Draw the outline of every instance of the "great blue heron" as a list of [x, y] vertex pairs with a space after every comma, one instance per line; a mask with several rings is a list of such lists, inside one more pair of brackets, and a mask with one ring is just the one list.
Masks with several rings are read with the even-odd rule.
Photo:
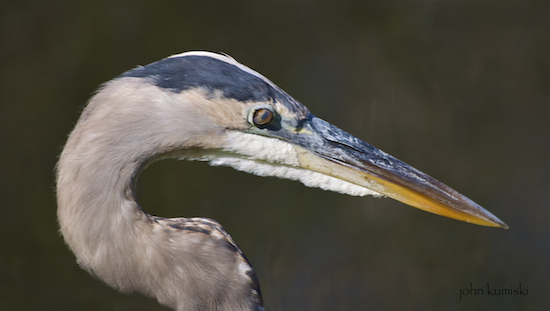
[[106, 84], [92, 97], [69, 137], [59, 160], [57, 171], [58, 218], [65, 241], [74, 253], [81, 267], [113, 287], [124, 292], [137, 292], [156, 298], [159, 302], [176, 310], [263, 310], [263, 304], [256, 274], [243, 253], [228, 233], [214, 220], [203, 218], [163, 218], [150, 215], [143, 211], [136, 199], [135, 186], [139, 172], [154, 160], [171, 157], [190, 160], [207, 161], [216, 166], [223, 165], [261, 176], [273, 176], [301, 181], [305, 185], [357, 196], [384, 195], [421, 209], [448, 217], [481, 225], [507, 228], [506, 224], [472, 201], [442, 183], [311, 114], [309, 110], [263, 76], [227, 56], [206, 52], [187, 52], [130, 70]]

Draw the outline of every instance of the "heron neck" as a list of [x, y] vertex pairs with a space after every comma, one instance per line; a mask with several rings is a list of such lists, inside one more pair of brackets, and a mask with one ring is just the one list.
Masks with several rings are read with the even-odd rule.
[[[58, 219], [65, 240], [76, 256], [80, 265], [113, 286], [123, 290], [120, 280], [130, 275], [141, 276], [136, 273], [127, 273], [137, 267], [138, 252], [148, 252], [143, 242], [149, 239], [152, 228], [148, 215], [142, 211], [135, 198], [133, 181], [147, 158], [145, 150], [137, 150], [130, 145], [100, 143], [112, 140], [95, 132], [85, 132], [83, 126], [77, 125], [70, 137], [58, 163], [57, 189], [58, 203]], [[124, 284], [132, 284], [126, 280]]]

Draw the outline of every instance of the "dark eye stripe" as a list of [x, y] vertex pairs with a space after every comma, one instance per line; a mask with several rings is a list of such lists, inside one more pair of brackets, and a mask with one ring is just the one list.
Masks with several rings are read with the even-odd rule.
[[260, 108], [255, 111], [254, 112], [252, 120], [254, 124], [258, 126], [262, 126], [266, 125], [272, 121], [273, 119], [273, 112], [268, 109], [264, 108]]

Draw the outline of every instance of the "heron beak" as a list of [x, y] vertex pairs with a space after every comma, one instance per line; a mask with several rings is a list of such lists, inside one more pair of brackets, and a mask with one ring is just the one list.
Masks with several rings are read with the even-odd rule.
[[285, 137], [297, 145], [299, 162], [301, 167], [340, 179], [359, 186], [365, 187], [381, 194], [422, 210], [443, 216], [483, 226], [499, 227], [507, 229], [507, 225], [495, 216], [471, 200], [442, 183], [384, 152], [360, 140], [327, 122], [315, 117], [311, 116], [298, 127], [294, 127], [293, 134]]

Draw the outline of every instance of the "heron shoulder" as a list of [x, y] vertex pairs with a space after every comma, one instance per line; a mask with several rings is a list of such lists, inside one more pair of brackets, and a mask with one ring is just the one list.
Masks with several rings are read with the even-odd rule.
[[[206, 271], [199, 276], [191, 275], [180, 279], [188, 279], [196, 288], [207, 288], [206, 292], [211, 292], [213, 297], [226, 297], [227, 301], [246, 301], [260, 309], [263, 305], [259, 283], [256, 273], [246, 257], [238, 245], [222, 226], [215, 220], [200, 217], [190, 218], [167, 218], [150, 216], [153, 223], [155, 235], [162, 236], [162, 241], [159, 241], [163, 250], [172, 249], [174, 254], [177, 258], [172, 259], [178, 262], [172, 266], [199, 265], [204, 267], [200, 270], [186, 269], [182, 266], [181, 272], [186, 273], [190, 271]], [[236, 296], [243, 296], [242, 299], [231, 299]], [[236, 285], [233, 280], [239, 280]]]

